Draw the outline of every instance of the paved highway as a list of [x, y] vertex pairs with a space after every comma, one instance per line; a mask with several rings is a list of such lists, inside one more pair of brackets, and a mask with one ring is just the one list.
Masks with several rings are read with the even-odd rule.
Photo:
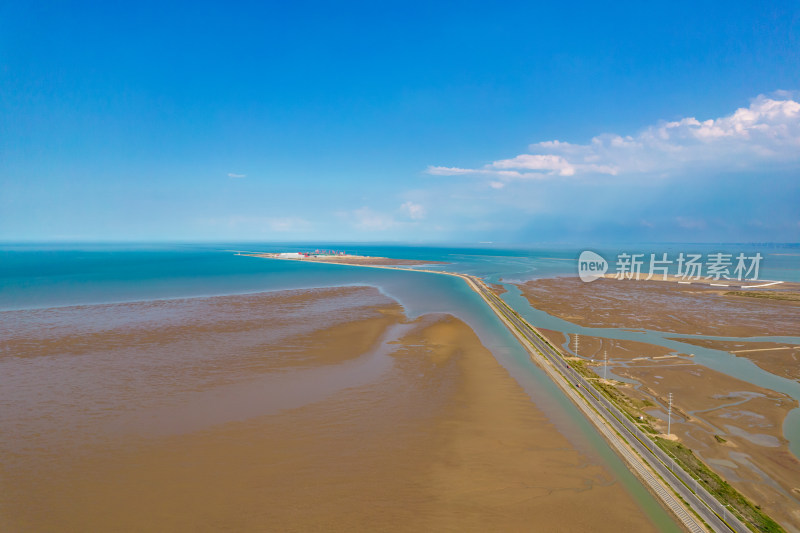
[[[688, 512], [675, 496], [665, 489], [661, 480], [669, 485], [702, 519], [713, 531], [745, 533], [750, 530], [680, 467], [624, 414], [581, 375], [569, 366], [557, 350], [545, 340], [528, 322], [523, 319], [478, 278], [461, 275], [465, 280], [483, 297], [529, 351], [534, 359], [604, 434], [626, 460], [669, 507], [690, 531], [704, 531], [705, 529], [696, 516]], [[642, 464], [643, 460], [662, 480], [657, 479]], [[625, 444], [631, 447], [639, 456], [634, 456]], [[607, 431], [609, 425], [614, 431]]]

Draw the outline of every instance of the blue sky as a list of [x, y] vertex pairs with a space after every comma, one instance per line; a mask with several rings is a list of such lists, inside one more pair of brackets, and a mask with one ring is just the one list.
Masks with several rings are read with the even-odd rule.
[[800, 241], [800, 6], [795, 2], [679, 2], [579, 3], [373, 2], [187, 3], [183, 5], [141, 1], [122, 7], [114, 3], [2, 3], [0, 18], [0, 240], [191, 240], [480, 242]]

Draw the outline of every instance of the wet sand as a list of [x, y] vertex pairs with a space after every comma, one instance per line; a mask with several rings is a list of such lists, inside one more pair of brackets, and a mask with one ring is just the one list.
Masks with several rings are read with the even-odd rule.
[[463, 323], [448, 315], [428, 315], [409, 323], [398, 304], [371, 288], [341, 288], [1, 313], [4, 343], [0, 346], [0, 425], [3, 429], [0, 440], [0, 529], [9, 531], [164, 530], [497, 530], [654, 530], [652, 524], [610, 473], [571, 446]]
[[500, 295], [504, 294], [508, 290], [501, 284], [496, 284], [492, 283], [484, 282], [489, 289], [490, 290], [495, 294], [499, 296]]

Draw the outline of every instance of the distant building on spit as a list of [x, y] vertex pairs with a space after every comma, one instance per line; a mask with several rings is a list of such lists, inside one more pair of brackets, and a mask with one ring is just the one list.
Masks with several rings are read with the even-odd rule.
[[320, 250], [318, 249], [313, 252], [284, 252], [276, 254], [278, 258], [291, 259], [301, 259], [311, 257], [320, 257], [343, 256], [347, 255], [344, 251], [326, 250]]

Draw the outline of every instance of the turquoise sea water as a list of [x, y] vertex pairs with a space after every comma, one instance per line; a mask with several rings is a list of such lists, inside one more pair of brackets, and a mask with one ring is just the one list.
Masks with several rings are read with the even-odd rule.
[[[309, 244], [226, 244], [215, 245], [52, 244], [0, 244], [0, 309], [9, 309], [162, 298], [185, 297], [282, 289], [308, 285], [309, 276], [325, 286], [352, 282], [353, 274], [346, 269], [284, 262], [260, 261], [234, 256], [229, 250], [246, 250], [262, 252], [310, 250]], [[542, 248], [448, 247], [346, 244], [326, 246], [359, 254], [446, 262], [446, 265], [428, 267], [479, 275], [490, 281], [518, 282], [536, 278], [577, 274], [579, 248], [563, 246]], [[712, 253], [716, 251], [752, 254], [758, 251], [764, 256], [759, 279], [800, 281], [800, 245], [638, 245], [612, 248], [587, 247], [599, 252], [611, 262], [619, 251], [676, 255], [680, 252]], [[386, 274], [366, 273], [358, 270], [357, 278], [387, 278]]]
[[[217, 245], [176, 244], [164, 245], [0, 245], [0, 311], [6, 310], [245, 293], [286, 289], [351, 285], [372, 285], [401, 303], [410, 317], [439, 312], [452, 314], [466, 321], [563, 433], [581, 450], [597, 458], [611, 468], [657, 524], [668, 530], [675, 525], [584, 418], [537, 367], [484, 302], [458, 278], [421, 273], [261, 259], [235, 255], [232, 250], [265, 252], [310, 250], [307, 244], [227, 244]], [[531, 308], [511, 283], [541, 277], [576, 275], [576, 259], [581, 250], [571, 247], [532, 248], [393, 246], [340, 244], [324, 246], [357, 254], [448, 262], [435, 268], [478, 275], [492, 282], [509, 282], [506, 300], [536, 325], [571, 333], [629, 339], [671, 346], [679, 342], [655, 332], [628, 332], [581, 328]], [[800, 248], [789, 246], [716, 245], [696, 246], [661, 246], [594, 249], [610, 260], [618, 251], [663, 253], [728, 251], [732, 253], [760, 251], [765, 257], [760, 278], [800, 281]], [[691, 347], [700, 363], [800, 398], [797, 385], [759, 370], [740, 366], [746, 361], [722, 352]], [[797, 415], [787, 420], [786, 432], [798, 454]]]

